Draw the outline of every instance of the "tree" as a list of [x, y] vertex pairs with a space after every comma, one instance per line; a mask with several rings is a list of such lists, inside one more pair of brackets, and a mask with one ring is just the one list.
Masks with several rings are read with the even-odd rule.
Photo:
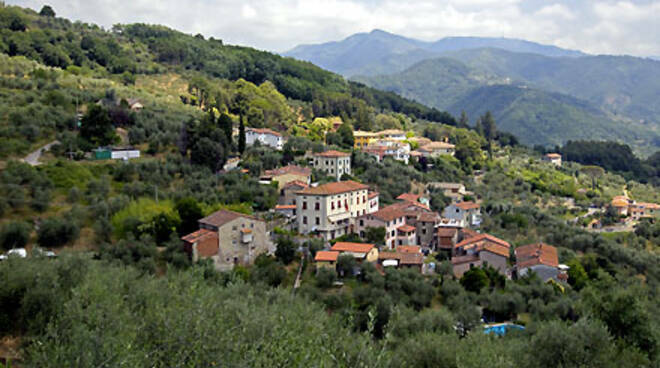
[[275, 253], [275, 257], [285, 265], [289, 264], [295, 259], [296, 246], [294, 242], [291, 237], [285, 236], [287, 237], [282, 237], [277, 240], [277, 247]]
[[345, 277], [352, 277], [357, 266], [358, 266], [357, 262], [353, 256], [349, 254], [343, 254], [338, 257], [336, 269], [340, 276]]
[[461, 113], [457, 126], [459, 128], [468, 128], [469, 126], [469, 120], [466, 112], [464, 111], [466, 110], [462, 110]]
[[325, 267], [321, 267], [317, 270], [316, 277], [316, 284], [319, 288], [326, 289], [332, 286], [336, 279], [336, 271], [332, 269]]
[[218, 171], [224, 164], [226, 160], [225, 150], [222, 144], [205, 137], [203, 137], [194, 143], [191, 150], [191, 163], [206, 166], [214, 172]]
[[591, 177], [592, 181], [592, 190], [595, 190], [598, 184], [597, 183], [597, 179], [603, 176], [604, 174], [604, 169], [598, 166], [590, 165], [582, 167], [581, 171], [590, 177]]
[[245, 128], [244, 119], [241, 115], [240, 120], [239, 131], [238, 146], [238, 150], [241, 155], [245, 151], [246, 145], [246, 135]]
[[198, 220], [204, 217], [203, 211], [195, 199], [190, 197], [180, 199], [176, 202], [175, 209], [178, 213], [181, 220], [178, 229], [178, 234], [182, 236], [196, 231], [199, 227]]
[[385, 244], [385, 239], [386, 231], [384, 227], [370, 227], [365, 230], [365, 237], [367, 241], [367, 242], [375, 244], [381, 245]]
[[39, 13], [40, 16], [49, 17], [55, 17], [56, 15], [56, 14], [52, 7], [48, 5], [44, 5], [41, 9]]
[[68, 218], [51, 217], [44, 220], [41, 224], [38, 231], [38, 237], [37, 241], [40, 246], [45, 248], [54, 247], [58, 247], [71, 242], [77, 239], [80, 230], [77, 224]]
[[0, 231], [0, 245], [3, 249], [7, 250], [15, 248], [23, 248], [27, 243], [29, 239], [30, 231], [30, 227], [26, 223], [22, 222], [11, 222], [2, 226], [2, 228]]
[[490, 111], [487, 111], [483, 117], [480, 120], [483, 125], [483, 135], [486, 139], [488, 143], [488, 149], [489, 155], [492, 159], [492, 141], [496, 138], [497, 134], [496, 125], [495, 121]]
[[482, 289], [489, 286], [490, 282], [487, 274], [483, 269], [478, 267], [474, 267], [466, 272], [463, 276], [460, 281], [461, 285], [467, 290], [475, 293], [479, 293]]
[[224, 133], [227, 139], [228, 144], [231, 145], [232, 139], [233, 122], [230, 116], [223, 112], [218, 119], [218, 125], [220, 128]]
[[482, 121], [482, 117], [478, 118], [475, 124], [475, 131], [481, 136], [485, 136], [485, 130]]
[[341, 146], [345, 148], [352, 148], [354, 145], [354, 140], [353, 129], [348, 122], [343, 122], [337, 130], [337, 134], [341, 137]]
[[118, 139], [108, 113], [104, 108], [98, 105], [92, 105], [81, 121], [80, 136], [90, 143], [95, 146], [106, 146], [115, 143]]

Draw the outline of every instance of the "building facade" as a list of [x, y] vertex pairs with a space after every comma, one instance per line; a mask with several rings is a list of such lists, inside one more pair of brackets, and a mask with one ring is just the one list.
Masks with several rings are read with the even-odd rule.
[[337, 180], [340, 180], [342, 175], [345, 174], [351, 175], [351, 154], [333, 150], [332, 150], [321, 153], [313, 154], [312, 165], [314, 168], [323, 172], [327, 175], [333, 177]]
[[255, 128], [246, 128], [246, 145], [254, 145], [256, 141], [263, 145], [268, 146], [276, 149], [281, 150], [285, 142], [283, 136], [278, 132], [265, 128], [261, 129]]

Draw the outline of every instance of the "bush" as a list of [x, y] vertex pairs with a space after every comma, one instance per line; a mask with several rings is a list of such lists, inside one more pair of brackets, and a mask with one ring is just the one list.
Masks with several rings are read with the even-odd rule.
[[72, 242], [77, 239], [80, 231], [79, 226], [74, 222], [67, 218], [51, 217], [46, 219], [41, 223], [37, 234], [38, 236], [37, 242], [40, 246], [45, 248], [54, 247], [58, 247], [66, 244]]
[[275, 253], [275, 257], [284, 264], [287, 265], [291, 263], [294, 259], [296, 250], [296, 245], [290, 237], [286, 236], [287, 237], [282, 237], [277, 240], [277, 247]]
[[317, 287], [324, 289], [331, 287], [336, 280], [337, 276], [335, 270], [329, 268], [323, 267], [317, 268], [316, 279], [316, 283]]
[[28, 242], [31, 229], [29, 225], [23, 222], [11, 222], [2, 226], [2, 228], [0, 231], [0, 245], [3, 249], [7, 250], [15, 248], [23, 248]]

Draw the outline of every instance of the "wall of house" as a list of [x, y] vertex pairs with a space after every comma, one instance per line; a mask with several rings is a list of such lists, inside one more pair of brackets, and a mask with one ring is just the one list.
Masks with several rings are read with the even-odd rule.
[[[367, 189], [338, 194], [326, 195], [297, 195], [296, 202], [298, 231], [302, 234], [310, 233], [314, 228], [321, 232], [324, 239], [329, 240], [346, 234], [351, 231], [351, 227], [355, 227], [355, 219], [360, 215], [366, 214], [368, 206], [367, 195]], [[335, 224], [329, 220], [330, 216], [338, 220]], [[337, 223], [340, 220], [341, 224]]]
[[379, 252], [378, 248], [375, 247], [367, 254], [366, 259], [369, 262], [377, 262], [378, 260]]
[[297, 192], [302, 190], [304, 188], [296, 186], [290, 186], [292, 187], [285, 188], [280, 190], [280, 196], [278, 200], [278, 204], [283, 205], [292, 205], [296, 204]]
[[283, 137], [270, 134], [257, 133], [249, 130], [246, 133], [246, 145], [253, 145], [258, 140], [260, 144], [272, 147], [272, 148], [281, 149], [283, 148]]
[[396, 240], [396, 244], [399, 245], [418, 245], [416, 241], [416, 233], [414, 232], [408, 234], [400, 233], [400, 231], [397, 235]]
[[475, 260], [474, 262], [470, 262], [458, 264], [453, 265], [453, 272], [455, 277], [460, 278], [464, 275], [463, 274], [470, 270], [470, 268], [475, 267], [481, 267], [483, 261], [479, 260]]
[[287, 184], [293, 181], [300, 181], [309, 184], [311, 176], [297, 173], [286, 173], [284, 174], [275, 176], [271, 179], [278, 182], [278, 190], [280, 190]]
[[[224, 269], [231, 269], [235, 263], [244, 264], [251, 264], [258, 255], [264, 253], [274, 252], [274, 246], [271, 241], [267, 231], [265, 222], [242, 217], [239, 217], [221, 226], [218, 230], [219, 238], [219, 252], [215, 262], [217, 268]], [[247, 243], [242, 242], [243, 238], [241, 229], [251, 229], [252, 240]]]
[[518, 271], [518, 275], [522, 277], [529, 273], [530, 271], [534, 272], [538, 275], [541, 280], [546, 281], [550, 279], [554, 279], [557, 280], [557, 276], [559, 273], [559, 269], [545, 265], [538, 264], [528, 268], [524, 268]]
[[425, 247], [430, 247], [433, 242], [434, 238], [434, 234], [435, 224], [431, 222], [416, 222], [416, 233], [417, 239], [416, 244]]
[[327, 157], [315, 156], [313, 161], [313, 165], [315, 168], [324, 172], [329, 176], [335, 177], [339, 181], [341, 177], [344, 173], [351, 174], [351, 162], [350, 156], [342, 157]]
[[466, 212], [454, 204], [451, 204], [444, 209], [443, 213], [443, 217], [447, 218], [461, 221], [465, 221], [467, 216]]
[[484, 265], [487, 264], [492, 267], [498, 270], [500, 274], [505, 275], [508, 267], [507, 258], [487, 251], [482, 251], [479, 253], [479, 257], [482, 261]]

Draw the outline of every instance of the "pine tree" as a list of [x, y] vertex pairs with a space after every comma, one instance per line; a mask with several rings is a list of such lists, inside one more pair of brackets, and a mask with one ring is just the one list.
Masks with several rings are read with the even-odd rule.
[[461, 128], [468, 128], [469, 126], [469, 120], [466, 112], [464, 109], [461, 113], [460, 118], [458, 122], [458, 127]]
[[218, 123], [219, 127], [223, 130], [230, 145], [231, 145], [232, 139], [233, 122], [230, 116], [225, 113], [222, 113], [218, 119]]

